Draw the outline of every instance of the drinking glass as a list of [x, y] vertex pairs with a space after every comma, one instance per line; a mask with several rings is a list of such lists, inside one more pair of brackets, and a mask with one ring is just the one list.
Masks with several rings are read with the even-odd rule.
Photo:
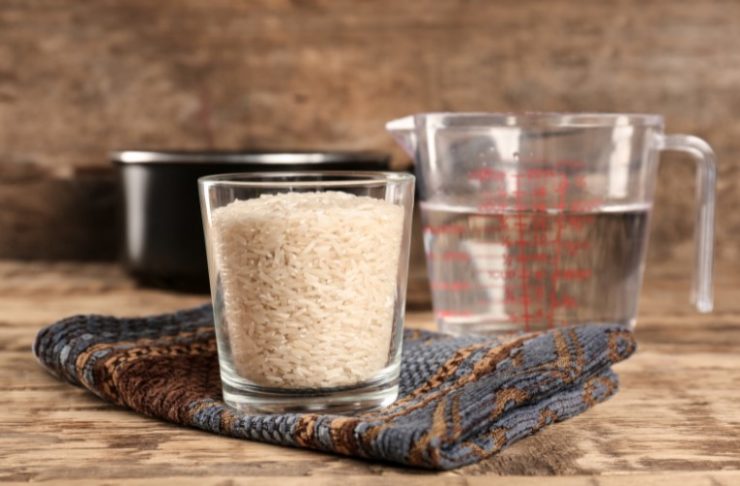
[[199, 185], [224, 401], [232, 407], [249, 412], [342, 411], [366, 409], [389, 404], [397, 398], [406, 287], [414, 177], [408, 174], [385, 172], [298, 172], [278, 173], [225, 174], [200, 178]]

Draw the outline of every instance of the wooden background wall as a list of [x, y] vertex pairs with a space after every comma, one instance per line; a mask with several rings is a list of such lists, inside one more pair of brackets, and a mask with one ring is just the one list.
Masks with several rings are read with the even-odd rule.
[[[75, 0], [1, 0], [0, 5], [0, 258], [113, 258], [115, 251], [113, 176], [105, 155], [112, 148], [372, 148], [392, 151], [401, 165], [405, 159], [382, 128], [384, 121], [408, 113], [433, 110], [577, 110], [656, 112], [665, 114], [669, 131], [694, 133], [711, 141], [720, 156], [718, 250], [721, 260], [735, 259], [739, 253], [740, 201], [740, 2], [733, 0], [599, 0], [391, 0], [359, 1], [129, 0], [84, 2]], [[650, 259], [689, 258], [692, 223], [692, 165], [682, 157], [666, 157], [661, 171]]]

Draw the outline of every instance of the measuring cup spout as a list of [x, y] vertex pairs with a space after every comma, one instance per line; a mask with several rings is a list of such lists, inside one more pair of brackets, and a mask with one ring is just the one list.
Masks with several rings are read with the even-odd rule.
[[385, 126], [387, 130], [411, 157], [416, 160], [418, 140], [417, 140], [415, 119], [414, 116], [408, 116], [387, 122]]

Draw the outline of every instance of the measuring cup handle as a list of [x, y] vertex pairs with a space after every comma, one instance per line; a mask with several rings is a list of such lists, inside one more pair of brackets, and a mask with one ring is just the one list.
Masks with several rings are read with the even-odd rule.
[[715, 214], [716, 166], [715, 154], [706, 141], [694, 136], [673, 134], [661, 136], [660, 149], [684, 152], [690, 155], [697, 162], [696, 181], [696, 202], [697, 210], [696, 214], [694, 240], [695, 250], [694, 273], [691, 299], [699, 312], [711, 312], [713, 307], [713, 291], [712, 287], [713, 271], [713, 257]]

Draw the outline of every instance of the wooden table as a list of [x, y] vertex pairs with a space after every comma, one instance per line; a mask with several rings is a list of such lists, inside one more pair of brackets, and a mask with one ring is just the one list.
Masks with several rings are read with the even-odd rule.
[[[740, 484], [740, 273], [737, 268], [719, 267], [716, 313], [698, 316], [687, 303], [688, 279], [661, 268], [649, 273], [643, 294], [638, 330], [639, 350], [635, 356], [617, 366], [622, 388], [615, 398], [576, 418], [557, 425], [517, 444], [490, 460], [451, 472], [435, 473], [377, 464], [330, 455], [231, 439], [170, 425], [115, 408], [81, 390], [55, 380], [39, 368], [30, 352], [30, 344], [39, 327], [70, 314], [89, 312], [133, 315], [171, 310], [203, 302], [204, 297], [138, 289], [114, 265], [0, 263], [0, 481], [137, 484], [215, 485], [246, 478], [264, 484], [379, 484], [386, 483], [427, 484], [438, 480], [451, 484], [562, 485], [687, 484], [722, 485]], [[430, 313], [410, 313], [408, 326], [431, 327]]]

